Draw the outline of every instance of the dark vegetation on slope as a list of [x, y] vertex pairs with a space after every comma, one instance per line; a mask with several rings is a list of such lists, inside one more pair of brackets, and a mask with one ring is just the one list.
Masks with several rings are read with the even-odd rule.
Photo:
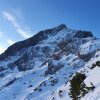
[[100, 61], [98, 61], [92, 65], [91, 69], [95, 68], [96, 66], [100, 67]]
[[85, 83], [84, 82], [85, 78], [86, 78], [85, 74], [77, 73], [76, 74], [72, 79], [71, 81], [70, 79], [70, 90], [69, 94], [72, 99], [73, 100], [78, 100], [82, 97], [85, 96], [91, 89], [93, 91], [95, 87], [91, 82], [92, 87], [91, 85], [91, 87], [87, 87]]

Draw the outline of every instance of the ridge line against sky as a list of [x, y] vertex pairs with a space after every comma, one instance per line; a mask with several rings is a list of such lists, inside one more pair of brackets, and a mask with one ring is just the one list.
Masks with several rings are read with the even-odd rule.
[[[3, 18], [9, 22], [10, 25], [11, 23], [12, 27], [16, 30], [16, 34], [17, 33], [25, 39], [26, 39], [32, 36], [32, 35], [31, 31], [24, 28], [24, 26], [22, 29], [21, 25], [17, 22], [16, 15], [15, 17], [12, 13], [5, 11], [0, 12], [2, 13]], [[15, 41], [5, 37], [3, 32], [0, 32], [0, 39], [2, 37], [3, 38], [5, 42], [7, 42], [9, 46], [15, 43]], [[6, 50], [7, 49], [1, 46], [0, 47], [0, 54]]]
[[32, 36], [38, 32], [39, 31], [54, 27], [59, 25], [60, 24], [65, 24], [69, 26], [66, 26], [72, 29], [83, 30], [92, 31], [92, 32], [96, 37], [100, 38], [100, 0], [8, 0], [10, 1], [4, 0], [0, 0], [0, 43], [1, 53], [6, 49], [12, 44], [19, 41], [26, 39]]

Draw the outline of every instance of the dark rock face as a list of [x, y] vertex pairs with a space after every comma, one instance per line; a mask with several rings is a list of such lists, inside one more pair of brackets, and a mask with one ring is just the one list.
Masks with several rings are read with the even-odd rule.
[[34, 64], [34, 58], [32, 57], [31, 59], [31, 57], [28, 53], [24, 53], [22, 56], [13, 62], [8, 64], [8, 66], [12, 71], [16, 66], [18, 70], [21, 71], [31, 70], [33, 68]]
[[64, 28], [67, 28], [66, 25], [62, 24], [54, 28], [45, 30], [43, 31], [41, 31], [32, 37], [23, 41], [18, 42], [9, 47], [4, 53], [0, 55], [0, 61], [5, 60], [3, 59], [10, 57], [8, 56], [13, 56], [15, 54], [19, 51], [23, 49], [31, 46], [35, 46], [37, 44], [41, 41], [49, 37], [47, 36], [50, 35], [55, 35], [56, 34]]
[[77, 31], [77, 33], [73, 36], [76, 38], [82, 38], [93, 37], [93, 36], [92, 32], [88, 31]]
[[48, 68], [45, 72], [45, 75], [52, 74], [50, 75], [54, 74], [63, 67], [64, 67], [64, 64], [63, 63], [59, 63], [56, 65], [52, 63], [54, 62], [50, 61], [48, 63]]
[[0, 72], [4, 71], [5, 69], [4, 70], [3, 66], [0, 66]]
[[95, 55], [95, 50], [94, 52], [83, 55], [81, 55], [78, 51], [78, 55], [79, 59], [81, 59], [87, 62]]

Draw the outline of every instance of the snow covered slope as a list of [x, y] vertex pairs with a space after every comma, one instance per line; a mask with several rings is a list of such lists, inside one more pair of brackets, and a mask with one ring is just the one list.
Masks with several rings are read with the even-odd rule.
[[[73, 30], [66, 27], [66, 25], [62, 24], [54, 28], [41, 31], [34, 36], [28, 39], [14, 44], [10, 47], [2, 54], [0, 56], [0, 100], [43, 100], [95, 100], [100, 100], [100, 85], [99, 87], [100, 81], [99, 77], [100, 65], [99, 67], [100, 61], [100, 40], [96, 38], [94, 38], [92, 33], [87, 31]], [[75, 81], [77, 84], [76, 88], [76, 90], [78, 85], [78, 89], [80, 89], [78, 94], [73, 90], [73, 86], [72, 81]], [[76, 79], [81, 79], [81, 83], [77, 83]], [[73, 97], [73, 95], [74, 91], [76, 93]]]

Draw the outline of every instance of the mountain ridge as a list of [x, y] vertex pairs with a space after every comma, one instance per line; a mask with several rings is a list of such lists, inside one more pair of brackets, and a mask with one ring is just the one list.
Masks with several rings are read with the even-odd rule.
[[[67, 28], [67, 26], [65, 24], [61, 24], [57, 26], [57, 27], [49, 29], [44, 30], [39, 32], [35, 35], [34, 36], [27, 39], [26, 40], [15, 43], [9, 47], [7, 48], [9, 49], [5, 50], [5, 52], [0, 55], [0, 60], [2, 60], [3, 58], [3, 60], [8, 57], [13, 55], [17, 52], [26, 47], [33, 46], [34, 46], [44, 39], [48, 37], [46, 36], [50, 34], [50, 35], [54, 35], [51, 33], [55, 33], [55, 34], [59, 32], [61, 30], [65, 28], [66, 30]], [[80, 38], [93, 37], [93, 34], [89, 31], [85, 31], [77, 30], [76, 34], [72, 37], [76, 38]], [[12, 50], [14, 47], [14, 51]]]
[[[0, 55], [0, 98], [1, 100], [5, 100], [6, 98], [9, 100], [42, 100], [40, 99], [47, 100], [90, 100], [90, 98], [94, 100], [100, 100], [95, 98], [100, 97], [99, 92], [100, 94], [100, 86], [97, 84], [100, 84], [100, 80], [98, 76], [100, 75], [99, 70], [100, 72], [100, 39], [95, 38], [92, 33], [93, 32], [87, 31], [74, 30], [67, 27], [63, 24], [62, 24], [58, 26], [57, 27], [46, 30], [40, 32], [34, 36], [26, 40], [16, 43], [7, 49], [4, 53]], [[77, 79], [82, 81], [76, 81]], [[96, 71], [97, 73], [99, 75], [96, 75]], [[73, 84], [73, 80], [74, 82], [74, 87]], [[78, 85], [78, 89], [77, 87], [76, 85]], [[75, 95], [72, 94], [75, 93]], [[91, 78], [93, 77], [94, 79]]]

